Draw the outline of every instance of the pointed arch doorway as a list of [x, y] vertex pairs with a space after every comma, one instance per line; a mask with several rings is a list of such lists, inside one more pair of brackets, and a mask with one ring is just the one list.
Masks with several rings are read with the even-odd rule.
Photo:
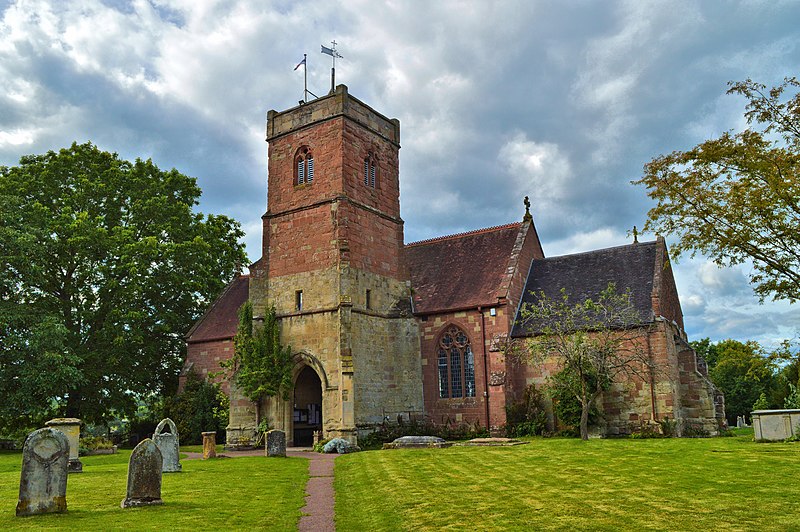
[[293, 445], [299, 447], [309, 447], [313, 445], [313, 432], [322, 430], [322, 382], [316, 372], [309, 366], [305, 366], [298, 375], [295, 381], [293, 396]]

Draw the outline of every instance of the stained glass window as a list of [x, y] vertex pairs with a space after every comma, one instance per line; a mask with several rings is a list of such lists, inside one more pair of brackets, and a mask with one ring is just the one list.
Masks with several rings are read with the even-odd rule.
[[476, 392], [475, 385], [474, 357], [472, 352], [468, 336], [459, 327], [451, 326], [440, 337], [438, 347], [437, 367], [438, 371], [439, 391], [440, 398], [450, 398], [475, 397]]

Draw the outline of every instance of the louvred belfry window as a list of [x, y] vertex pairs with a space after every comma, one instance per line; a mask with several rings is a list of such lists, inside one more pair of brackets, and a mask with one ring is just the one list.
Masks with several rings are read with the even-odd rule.
[[373, 155], [369, 154], [364, 160], [363, 175], [363, 182], [365, 186], [372, 188], [376, 188], [376, 172], [377, 162]]
[[314, 178], [314, 159], [312, 153], [307, 147], [304, 147], [299, 150], [297, 155], [295, 158], [295, 177], [294, 181], [296, 185], [311, 184]]
[[475, 381], [474, 358], [468, 336], [462, 330], [455, 326], [450, 326], [441, 336], [438, 343], [437, 363], [440, 398], [450, 398], [475, 397]]

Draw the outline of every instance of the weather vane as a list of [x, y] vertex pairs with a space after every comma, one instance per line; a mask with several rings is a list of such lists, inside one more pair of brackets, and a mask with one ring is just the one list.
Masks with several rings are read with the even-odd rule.
[[343, 58], [343, 56], [339, 54], [336, 48], [337, 43], [334, 39], [331, 43], [333, 45], [329, 48], [321, 44], [321, 53], [332, 56], [331, 81], [331, 85], [330, 94], [334, 93], [335, 85], [335, 62], [336, 58]]

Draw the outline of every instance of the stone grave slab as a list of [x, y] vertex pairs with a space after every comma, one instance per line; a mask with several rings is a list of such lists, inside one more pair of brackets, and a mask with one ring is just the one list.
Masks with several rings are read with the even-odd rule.
[[441, 438], [433, 436], [403, 436], [392, 441], [394, 442], [384, 444], [382, 449], [415, 448], [443, 448], [453, 446], [452, 442], [448, 442]]

